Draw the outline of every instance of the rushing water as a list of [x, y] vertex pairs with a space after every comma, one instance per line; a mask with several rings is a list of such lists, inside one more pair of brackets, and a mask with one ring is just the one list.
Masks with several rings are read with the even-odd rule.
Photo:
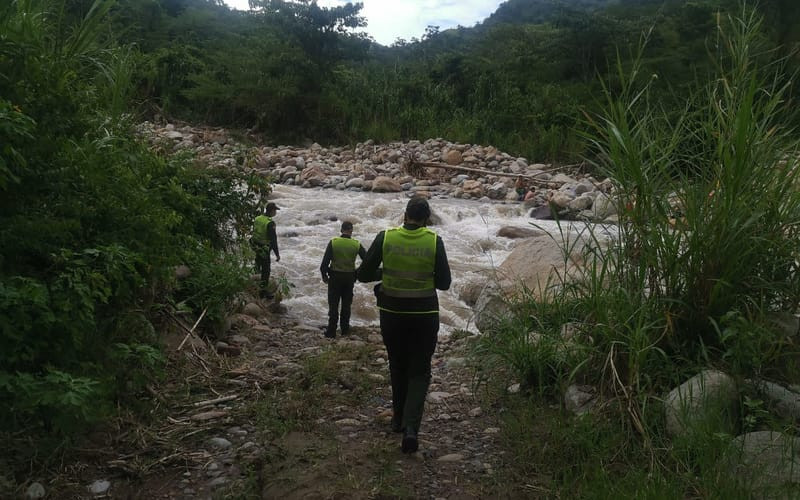
[[[367, 249], [378, 232], [401, 224], [408, 193], [379, 194], [368, 192], [340, 191], [332, 189], [304, 189], [292, 186], [276, 185], [270, 199], [281, 209], [275, 218], [282, 261], [272, 264], [273, 277], [285, 276], [293, 286], [290, 297], [283, 301], [291, 315], [312, 324], [327, 323], [327, 289], [321, 278], [319, 268], [328, 240], [339, 235], [341, 220], [351, 220], [355, 226], [353, 236]], [[429, 226], [443, 238], [454, 281], [449, 291], [439, 291], [442, 331], [471, 328], [472, 310], [457, 297], [463, 284], [484, 278], [506, 258], [515, 244], [514, 240], [496, 236], [499, 229], [507, 225], [530, 227], [530, 220], [521, 204], [496, 204], [469, 200], [432, 198], [430, 202], [434, 222]], [[351, 323], [355, 325], [377, 324], [378, 313], [372, 291], [373, 283], [357, 283], [355, 287]], [[556, 231], [556, 223], [549, 221], [536, 221], [540, 229]]]

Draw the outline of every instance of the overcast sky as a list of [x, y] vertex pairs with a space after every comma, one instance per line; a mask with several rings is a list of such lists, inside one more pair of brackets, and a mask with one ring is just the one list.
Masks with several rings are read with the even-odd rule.
[[[368, 22], [367, 32], [378, 42], [385, 45], [390, 45], [398, 38], [409, 40], [414, 37], [421, 38], [428, 25], [438, 26], [443, 30], [461, 25], [469, 28], [482, 21], [497, 9], [503, 0], [362, 0], [364, 6], [361, 12]], [[244, 10], [248, 9], [248, 0], [225, 0], [231, 7]], [[319, 0], [318, 5], [327, 7], [346, 4], [344, 0]]]

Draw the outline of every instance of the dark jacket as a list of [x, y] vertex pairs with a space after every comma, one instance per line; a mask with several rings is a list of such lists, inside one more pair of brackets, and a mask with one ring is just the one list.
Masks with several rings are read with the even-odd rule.
[[[406, 298], [390, 297], [383, 294], [379, 284], [374, 288], [379, 308], [394, 311], [409, 312], [438, 310], [438, 296], [419, 298]], [[357, 272], [357, 279], [362, 282], [378, 281], [382, 279], [382, 272], [380, 268], [383, 257], [383, 244], [385, 232], [381, 231], [376, 237], [367, 251]], [[434, 266], [434, 287], [439, 290], [448, 290], [451, 283], [451, 273], [443, 241], [437, 234], [436, 247], [436, 258]], [[404, 224], [404, 228], [411, 230], [417, 229], [421, 226], [411, 224]]]

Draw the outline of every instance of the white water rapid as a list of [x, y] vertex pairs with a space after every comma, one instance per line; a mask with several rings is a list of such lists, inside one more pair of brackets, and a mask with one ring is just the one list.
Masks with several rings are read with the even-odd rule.
[[[328, 240], [340, 234], [341, 221], [350, 220], [355, 224], [353, 236], [367, 249], [378, 232], [401, 224], [408, 193], [377, 194], [369, 192], [310, 189], [275, 184], [269, 201], [274, 201], [280, 209], [275, 217], [281, 261], [272, 263], [272, 277], [277, 278], [284, 276], [293, 286], [289, 297], [282, 300], [290, 315], [310, 324], [324, 325], [327, 321], [327, 289], [321, 278], [319, 268]], [[449, 291], [439, 291], [442, 332], [447, 333], [455, 329], [471, 329], [473, 311], [457, 297], [465, 283], [483, 279], [507, 257], [516, 240], [495, 236], [502, 226], [530, 227], [531, 219], [521, 204], [495, 204], [469, 200], [432, 198], [430, 202], [434, 222], [429, 227], [443, 238], [452, 273], [453, 283]], [[372, 290], [374, 283], [356, 283], [350, 323], [355, 326], [378, 323], [378, 312]], [[557, 233], [556, 222], [536, 220], [538, 228]]]

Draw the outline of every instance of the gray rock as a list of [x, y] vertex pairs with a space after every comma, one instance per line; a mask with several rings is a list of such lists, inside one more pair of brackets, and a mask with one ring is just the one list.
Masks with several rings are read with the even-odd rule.
[[111, 483], [106, 480], [96, 480], [87, 487], [88, 491], [93, 495], [106, 495], [111, 487]]
[[548, 204], [532, 208], [529, 214], [529, 217], [541, 220], [552, 220], [556, 218], [551, 207], [549, 204]]
[[232, 443], [228, 440], [224, 438], [219, 437], [215, 437], [208, 440], [210, 446], [221, 449], [226, 449], [231, 447]]
[[364, 179], [363, 179], [359, 177], [354, 177], [346, 182], [345, 186], [348, 188], [362, 188], [364, 184]]
[[580, 196], [567, 203], [567, 208], [574, 211], [580, 211], [589, 209], [593, 203], [593, 198], [590, 196]]
[[509, 306], [498, 286], [493, 283], [483, 288], [474, 308], [474, 322], [476, 327], [480, 332], [484, 333], [488, 332], [497, 327], [499, 321], [510, 316], [511, 311]]
[[43, 485], [38, 482], [34, 482], [26, 489], [25, 496], [26, 499], [40, 499], [46, 497], [46, 491]]
[[594, 388], [590, 386], [579, 386], [574, 384], [569, 386], [565, 392], [564, 397], [565, 408], [572, 413], [579, 415], [586, 413], [595, 405], [595, 399]]
[[257, 304], [252, 302], [246, 304], [243, 309], [242, 313], [248, 316], [255, 318], [259, 318], [264, 315], [264, 310]]
[[735, 427], [736, 417], [739, 404], [737, 387], [733, 378], [722, 372], [714, 370], [705, 370], [671, 391], [664, 399], [666, 418], [666, 431], [671, 436], [678, 436], [690, 434], [694, 432], [712, 433], [723, 432], [732, 433]]
[[770, 408], [781, 417], [796, 421], [800, 421], [800, 394], [793, 391], [778, 384], [763, 380], [748, 381], [759, 395], [767, 401]]
[[617, 215], [617, 209], [614, 202], [607, 194], [601, 193], [596, 197], [592, 206], [592, 210], [594, 214], [594, 218], [597, 220], [604, 220], [613, 215]]
[[751, 498], [763, 499], [768, 498], [793, 499], [800, 498], [800, 438], [795, 438], [781, 433], [769, 431], [758, 431], [739, 436], [732, 441], [728, 455], [725, 460], [726, 469], [732, 480], [736, 481], [742, 488], [751, 493]]
[[522, 238], [526, 238], [546, 234], [542, 231], [529, 227], [503, 226], [497, 231], [497, 236], [513, 239]]

